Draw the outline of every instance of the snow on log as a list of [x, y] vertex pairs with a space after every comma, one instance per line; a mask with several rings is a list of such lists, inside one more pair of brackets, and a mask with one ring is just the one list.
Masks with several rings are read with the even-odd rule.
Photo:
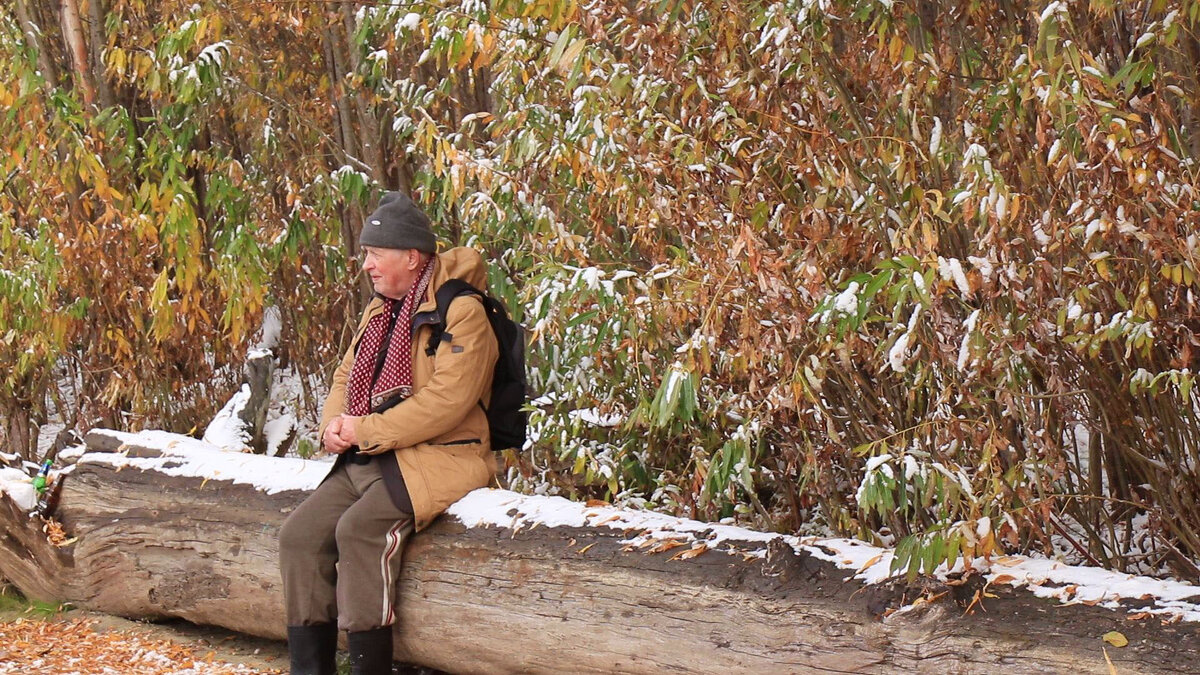
[[[555, 498], [525, 496], [501, 490], [477, 490], [412, 541], [405, 554], [396, 657], [451, 672], [709, 673], [874, 672], [885, 670], [976, 672], [1108, 671], [1105, 654], [1120, 672], [1187, 672], [1200, 660], [1200, 597], [1195, 586], [1093, 571], [1077, 584], [1065, 566], [1014, 558], [994, 562], [992, 573], [905, 585], [897, 582], [868, 583], [886, 575], [890, 553], [849, 540], [806, 540]], [[153, 431], [135, 435], [94, 430], [65, 484], [58, 516], [73, 543], [58, 547], [47, 542], [39, 524], [7, 497], [0, 497], [0, 574], [30, 596], [137, 618], [177, 617], [276, 639], [285, 633], [277, 558], [277, 531], [285, 517], [323, 478], [329, 463], [218, 451], [197, 440]], [[1048, 593], [1068, 587], [1077, 604], [1067, 606], [1013, 587]], [[1100, 636], [1116, 629], [1130, 640], [1126, 648], [1105, 647]]]

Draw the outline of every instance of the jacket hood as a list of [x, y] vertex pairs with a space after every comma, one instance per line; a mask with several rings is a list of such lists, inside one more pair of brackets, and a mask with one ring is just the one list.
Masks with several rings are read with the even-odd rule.
[[438, 254], [433, 278], [426, 292], [426, 297], [418, 311], [427, 311], [434, 308], [436, 291], [449, 279], [460, 279], [486, 292], [487, 288], [487, 267], [482, 255], [475, 249], [468, 247], [457, 247]]

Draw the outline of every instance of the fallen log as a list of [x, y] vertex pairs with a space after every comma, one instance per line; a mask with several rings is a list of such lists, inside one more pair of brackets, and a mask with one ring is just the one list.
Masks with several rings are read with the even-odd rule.
[[[959, 582], [863, 585], [853, 568], [880, 564], [876, 550], [839, 540], [804, 544], [790, 538], [636, 512], [492, 490], [473, 492], [408, 546], [402, 579], [396, 657], [450, 672], [709, 673], [873, 672], [897, 670], [969, 672], [1109, 672], [1108, 658], [1120, 672], [1190, 672], [1200, 660], [1200, 623], [1162, 621], [1156, 614], [1129, 621], [1130, 613], [1080, 604], [1067, 607], [976, 575]], [[275, 639], [285, 636], [276, 542], [279, 524], [323, 477], [327, 463], [205, 450], [195, 440], [157, 433], [130, 435], [96, 431], [66, 481], [58, 517], [72, 544], [50, 545], [36, 520], [0, 496], [0, 573], [27, 595], [133, 618], [177, 617]], [[1099, 640], [1109, 630], [1122, 631], [1130, 645], [1119, 650]]]

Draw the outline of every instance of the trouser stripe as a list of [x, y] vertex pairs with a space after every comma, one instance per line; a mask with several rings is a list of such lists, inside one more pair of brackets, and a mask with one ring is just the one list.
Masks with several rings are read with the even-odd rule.
[[395, 618], [394, 609], [392, 604], [393, 590], [392, 568], [391, 561], [401, 550], [400, 544], [402, 540], [401, 533], [408, 525], [408, 520], [401, 520], [389, 530], [386, 536], [386, 542], [381, 559], [381, 573], [383, 593], [382, 614], [381, 626], [387, 626], [392, 624]]

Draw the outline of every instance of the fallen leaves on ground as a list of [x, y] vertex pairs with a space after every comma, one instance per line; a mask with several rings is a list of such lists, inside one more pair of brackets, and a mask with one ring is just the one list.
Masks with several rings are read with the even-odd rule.
[[132, 631], [96, 632], [92, 629], [93, 620], [80, 619], [58, 622], [19, 619], [10, 623], [0, 623], [0, 674], [30, 673], [64, 675], [249, 675], [280, 674], [282, 670], [258, 670], [245, 666], [215, 661], [212, 652], [201, 654], [187, 646]]

